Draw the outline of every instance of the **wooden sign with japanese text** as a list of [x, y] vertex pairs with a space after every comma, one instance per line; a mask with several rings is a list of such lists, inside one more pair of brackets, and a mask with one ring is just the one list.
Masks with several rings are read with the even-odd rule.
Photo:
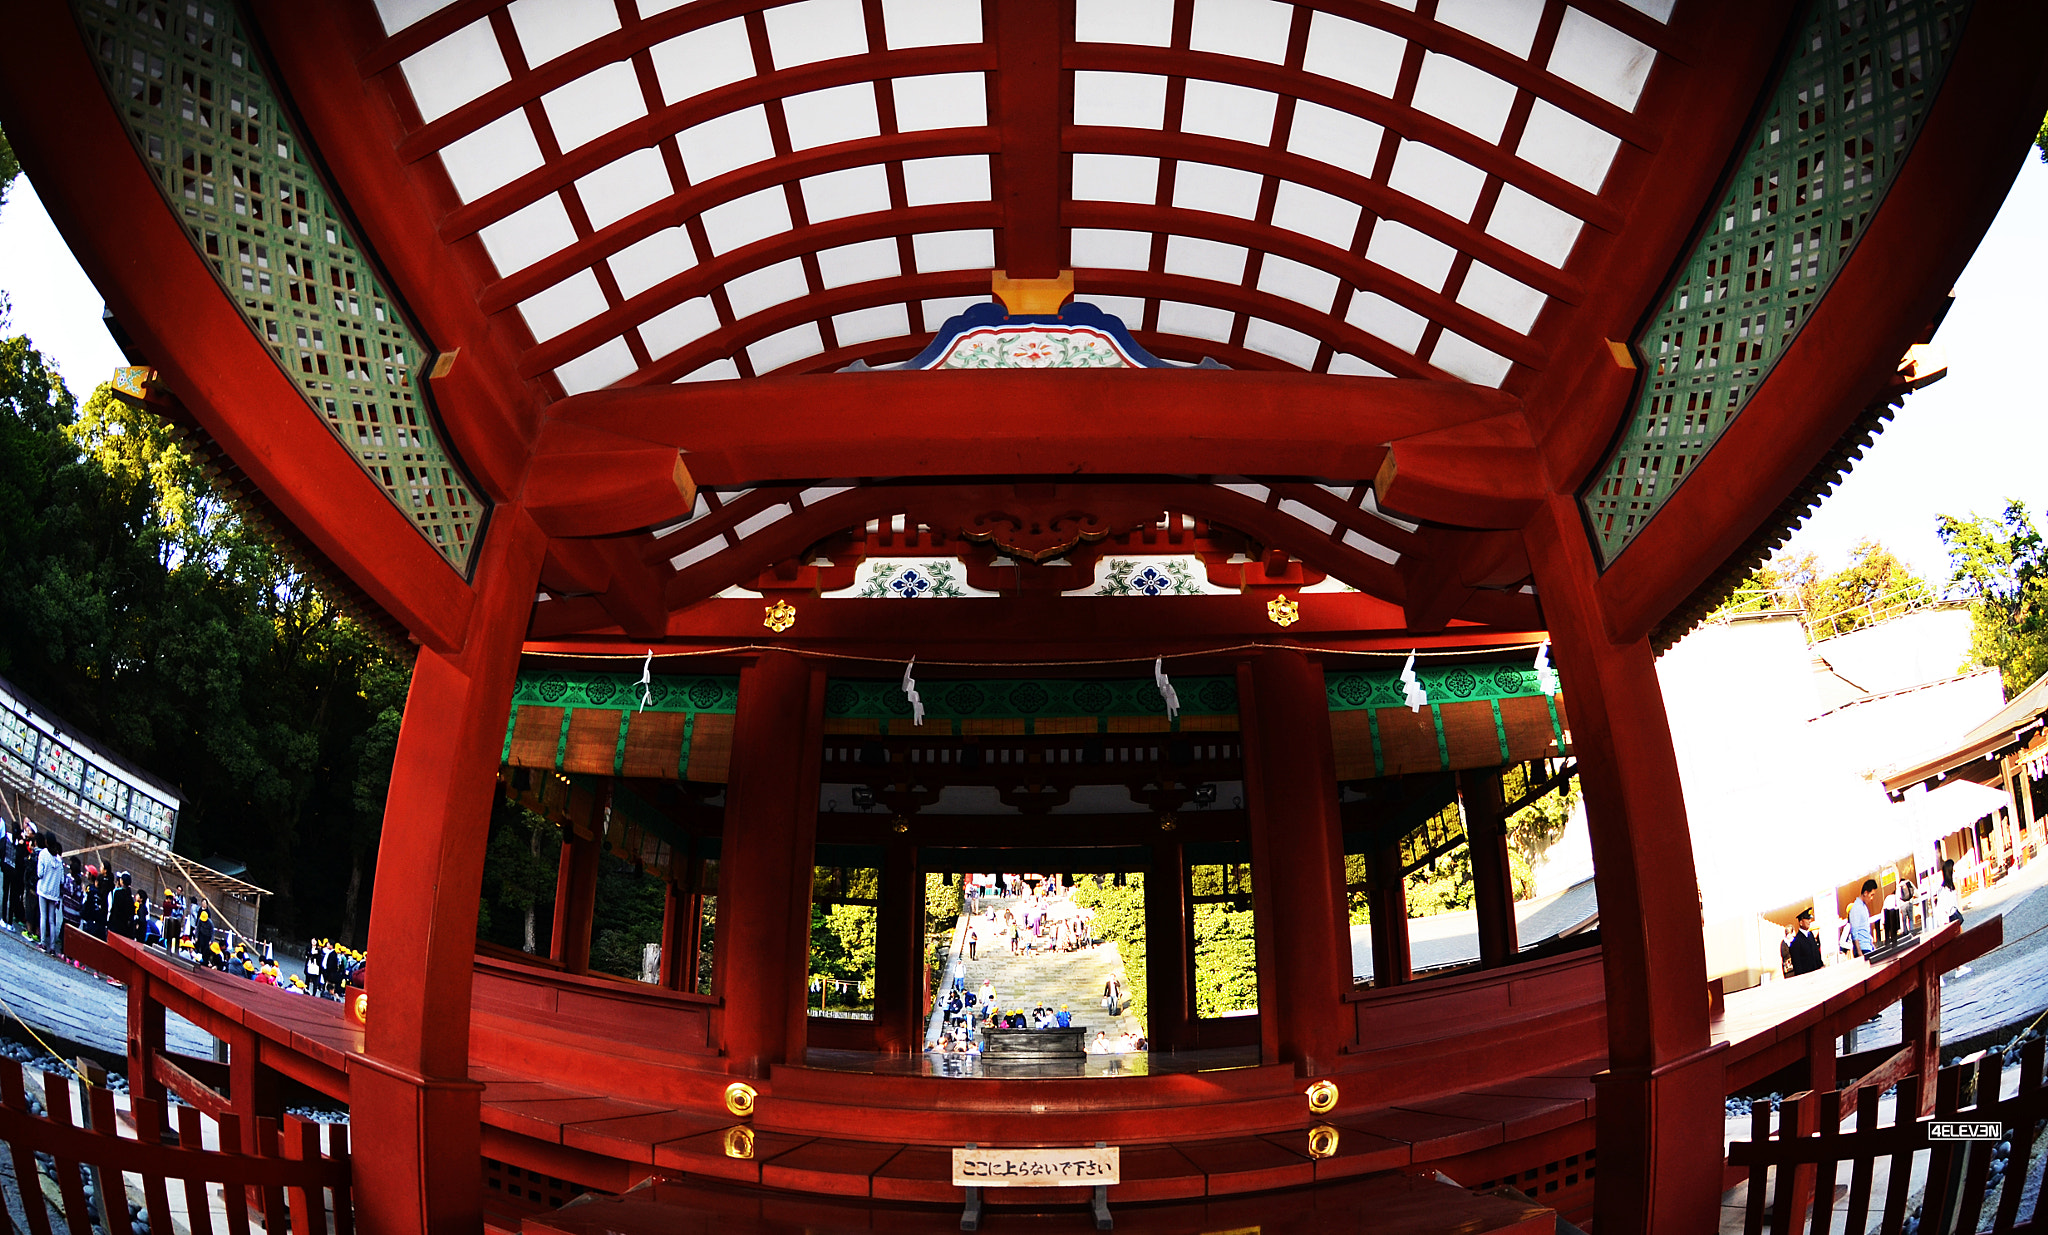
[[1118, 1147], [1090, 1148], [954, 1148], [952, 1181], [956, 1186], [983, 1187], [1035, 1186], [1089, 1186], [1120, 1184], [1120, 1151]]

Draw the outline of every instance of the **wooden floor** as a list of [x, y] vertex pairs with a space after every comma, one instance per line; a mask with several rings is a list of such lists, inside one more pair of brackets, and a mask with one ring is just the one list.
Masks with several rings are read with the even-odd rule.
[[[1192, 1235], [1222, 1232], [1259, 1232], [1263, 1235], [1350, 1235], [1367, 1232], [1395, 1232], [1404, 1235], [1548, 1235], [1556, 1229], [1555, 1212], [1525, 1201], [1478, 1195], [1431, 1180], [1398, 1175], [1384, 1175], [1335, 1187], [1223, 1201], [1150, 1205], [1111, 1204], [1116, 1230], [1131, 1235]], [[950, 1206], [909, 1207], [788, 1197], [685, 1180], [653, 1184], [616, 1198], [596, 1198], [525, 1218], [522, 1226], [502, 1228], [537, 1235], [823, 1235], [884, 1230], [896, 1235], [948, 1235], [961, 1229], [958, 1195]], [[985, 1215], [983, 1229], [994, 1235], [1057, 1235], [1095, 1230], [1089, 1211], [1078, 1205], [1038, 1213], [1007, 1206], [1003, 1212]]]

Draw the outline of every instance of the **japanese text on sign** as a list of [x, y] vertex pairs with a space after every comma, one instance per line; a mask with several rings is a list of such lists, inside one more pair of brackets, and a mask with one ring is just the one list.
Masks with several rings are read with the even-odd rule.
[[1101, 1148], [1047, 1149], [954, 1148], [953, 1153], [953, 1183], [957, 1186], [1001, 1187], [1010, 1186], [1087, 1186], [1120, 1184], [1120, 1150], [1116, 1147]]

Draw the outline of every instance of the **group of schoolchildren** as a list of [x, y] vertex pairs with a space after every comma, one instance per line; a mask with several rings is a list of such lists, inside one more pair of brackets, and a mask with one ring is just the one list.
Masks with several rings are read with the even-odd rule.
[[1003, 1010], [997, 1006], [993, 981], [984, 981], [978, 993], [957, 978], [944, 1003], [945, 1028], [931, 1050], [947, 1054], [981, 1054], [980, 1031], [990, 1028], [1035, 1029], [1070, 1028], [1073, 1015], [1066, 1004], [1056, 1009], [1042, 1004], [1028, 1010], [1018, 1008]]
[[100, 940], [115, 934], [163, 949], [186, 960], [264, 984], [339, 1000], [346, 985], [359, 984], [367, 961], [364, 953], [318, 939], [308, 948], [304, 974], [284, 974], [270, 943], [247, 940], [222, 922], [204, 898], [165, 891], [159, 910], [133, 886], [133, 875], [83, 861], [79, 854], [65, 856], [55, 835], [24, 820], [0, 819], [0, 920], [52, 955], [60, 955], [62, 927], [67, 923]]

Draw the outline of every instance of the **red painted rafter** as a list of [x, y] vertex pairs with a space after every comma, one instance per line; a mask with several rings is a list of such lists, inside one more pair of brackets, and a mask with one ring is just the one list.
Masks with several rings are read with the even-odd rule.
[[1041, 279], [1057, 277], [1066, 249], [1059, 221], [1064, 159], [1059, 140], [1062, 112], [1072, 113], [1061, 68], [1061, 44], [1073, 21], [1071, 5], [1058, 0], [1006, 0], [983, 8], [993, 19], [998, 71], [994, 89], [995, 121], [1001, 145], [999, 201], [1003, 210], [1003, 253], [1009, 277]]

